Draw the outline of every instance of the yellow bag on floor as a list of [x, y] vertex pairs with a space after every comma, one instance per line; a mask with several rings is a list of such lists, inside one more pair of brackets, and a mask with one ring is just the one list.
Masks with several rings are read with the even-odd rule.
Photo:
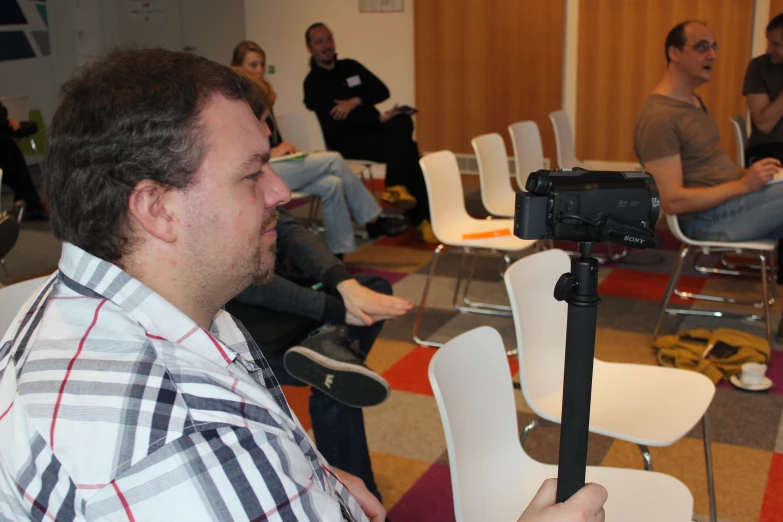
[[695, 329], [680, 332], [674, 335], [661, 336], [653, 342], [653, 348], [658, 351], [658, 363], [663, 366], [693, 370], [704, 374], [716, 384], [723, 378], [728, 379], [733, 375], [741, 374], [741, 365], [748, 362], [765, 364], [769, 361], [770, 348], [766, 339], [737, 330], [726, 328], [720, 328], [715, 330]]

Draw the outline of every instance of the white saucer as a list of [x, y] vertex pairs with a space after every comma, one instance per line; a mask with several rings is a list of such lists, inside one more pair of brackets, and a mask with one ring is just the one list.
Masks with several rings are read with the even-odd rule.
[[751, 386], [747, 386], [742, 383], [738, 375], [732, 375], [730, 378], [730, 382], [736, 387], [748, 391], [765, 391], [771, 388], [773, 384], [772, 380], [768, 377], [765, 376], [760, 384]]

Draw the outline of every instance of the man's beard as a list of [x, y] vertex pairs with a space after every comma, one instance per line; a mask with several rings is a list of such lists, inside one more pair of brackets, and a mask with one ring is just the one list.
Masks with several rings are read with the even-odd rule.
[[257, 261], [254, 272], [254, 284], [259, 285], [264, 284], [270, 281], [274, 273], [276, 258], [277, 243], [275, 242], [270, 245], [268, 249], [271, 259], [271, 263], [264, 260], [262, 253], [263, 245], [259, 245], [259, 247], [256, 258]]
[[259, 246], [255, 256], [256, 261], [253, 273], [254, 284], [260, 285], [269, 282], [273, 275], [276, 261], [277, 242], [275, 240], [268, 248], [269, 256], [272, 260], [269, 262], [265, 261], [262, 250], [264, 248], [263, 243], [263, 234], [268, 230], [272, 223], [279, 219], [279, 213], [276, 208], [263, 220], [261, 235], [259, 239]]

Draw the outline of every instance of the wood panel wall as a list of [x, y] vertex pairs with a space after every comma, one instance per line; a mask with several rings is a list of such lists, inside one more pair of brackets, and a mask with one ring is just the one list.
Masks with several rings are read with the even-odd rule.
[[770, 20], [775, 16], [783, 12], [783, 0], [770, 0], [770, 9], [769, 18]]
[[636, 161], [633, 151], [633, 130], [638, 112], [652, 89], [660, 79], [665, 69], [664, 43], [667, 32], [679, 22], [689, 19], [705, 21], [713, 32], [720, 49], [712, 80], [697, 90], [720, 127], [722, 147], [735, 157], [734, 139], [729, 121], [732, 115], [745, 113], [745, 100], [741, 93], [743, 78], [750, 54], [754, 0], [580, 0], [579, 15], [576, 150], [578, 159]]
[[564, 10], [564, 2], [560, 0], [423, 0], [414, 2], [416, 102], [420, 111], [417, 117], [417, 139], [422, 151], [448, 150], [472, 153], [470, 141], [473, 137], [490, 132], [498, 132], [505, 138], [509, 155], [514, 155], [506, 127], [512, 122], [534, 119], [541, 129], [545, 155], [554, 159], [554, 137], [546, 114], [561, 107]]

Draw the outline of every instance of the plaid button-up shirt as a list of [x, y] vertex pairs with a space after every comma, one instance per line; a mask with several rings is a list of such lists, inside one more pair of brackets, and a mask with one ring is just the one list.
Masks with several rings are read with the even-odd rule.
[[178, 309], [123, 270], [66, 243], [58, 271], [27, 302], [0, 343], [0, 519], [5, 520], [229, 521], [236, 520], [367, 520], [356, 501], [334, 475], [290, 409], [273, 374], [245, 329], [223, 310], [218, 313], [207, 332]]

